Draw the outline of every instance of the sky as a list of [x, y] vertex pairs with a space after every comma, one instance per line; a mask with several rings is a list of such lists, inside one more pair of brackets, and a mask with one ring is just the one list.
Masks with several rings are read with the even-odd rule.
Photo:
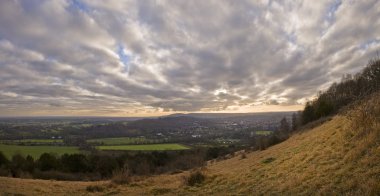
[[46, 116], [50, 115], [77, 116], [154, 116], [180, 112], [245, 112], [290, 111], [300, 110], [307, 100], [311, 100], [319, 91], [340, 80], [343, 74], [352, 74], [361, 70], [371, 58], [375, 57], [380, 45], [380, 1], [375, 0], [319, 1], [225, 0], [137, 0], [133, 1], [113, 0], [102, 1], [92, 0], [1, 0], [0, 5], [0, 116]]

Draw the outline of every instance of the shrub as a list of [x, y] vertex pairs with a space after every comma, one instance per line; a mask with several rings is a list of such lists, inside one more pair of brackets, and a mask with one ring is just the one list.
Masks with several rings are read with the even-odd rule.
[[171, 189], [165, 188], [156, 188], [152, 189], [151, 193], [154, 195], [161, 195], [170, 193]]
[[44, 180], [52, 179], [64, 181], [68, 181], [83, 180], [83, 178], [82, 176], [77, 174], [67, 173], [62, 172], [53, 170], [49, 171], [40, 171], [38, 170], [33, 173], [33, 178], [40, 179], [46, 179]]
[[87, 186], [86, 189], [88, 192], [103, 192], [104, 191], [104, 187], [97, 185], [89, 185], [91, 186]]
[[1, 167], [0, 168], [0, 176], [9, 176], [10, 174], [10, 173], [9, 169], [8, 169]]
[[262, 159], [262, 163], [267, 164], [272, 162], [276, 159], [272, 157], [268, 157], [270, 158], [267, 158], [263, 160]]
[[198, 170], [194, 172], [191, 172], [188, 178], [186, 178], [186, 184], [189, 186], [193, 186], [197, 184], [202, 184], [200, 183], [204, 182], [205, 178], [206, 178], [204, 174], [200, 171]]
[[119, 170], [117, 170], [113, 172], [113, 176], [111, 180], [113, 183], [118, 184], [126, 184], [130, 183], [131, 179], [130, 173], [127, 167], [125, 167]]
[[63, 154], [61, 158], [61, 162], [63, 166], [67, 171], [75, 173], [81, 172], [85, 172], [89, 171], [90, 165], [90, 164], [88, 161], [86, 156], [82, 154]]
[[0, 151], [0, 166], [5, 166], [9, 164], [9, 161], [4, 154]]
[[91, 169], [94, 171], [98, 171], [103, 178], [106, 177], [111, 177], [114, 170], [118, 168], [118, 164], [117, 160], [113, 157], [111, 156], [107, 156], [91, 155], [89, 159], [90, 165], [90, 166], [94, 167]]
[[42, 171], [56, 170], [58, 167], [59, 163], [55, 155], [47, 153], [43, 153], [40, 157], [37, 163], [38, 163], [38, 168]]

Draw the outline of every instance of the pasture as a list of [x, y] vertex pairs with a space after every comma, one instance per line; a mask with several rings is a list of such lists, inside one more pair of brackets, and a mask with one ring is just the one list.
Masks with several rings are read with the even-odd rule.
[[96, 143], [102, 145], [122, 145], [139, 144], [143, 144], [156, 143], [163, 142], [160, 140], [147, 139], [143, 137], [133, 137], [135, 138], [129, 137], [118, 137], [116, 138], [108, 138], [90, 139], [86, 141], [91, 144], [92, 144]]
[[15, 141], [22, 142], [38, 143], [63, 143], [63, 140], [61, 139], [25, 139], [21, 140], [17, 140]]
[[65, 146], [30, 146], [14, 145], [10, 145], [0, 144], [0, 150], [9, 160], [15, 154], [20, 154], [24, 156], [30, 155], [35, 159], [39, 158], [41, 154], [46, 153], [54, 153], [60, 155], [67, 153], [68, 154], [80, 153], [79, 149], [77, 147]]

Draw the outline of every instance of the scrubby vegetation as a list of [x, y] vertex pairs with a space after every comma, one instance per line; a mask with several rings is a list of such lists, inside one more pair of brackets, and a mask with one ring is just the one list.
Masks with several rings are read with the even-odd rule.
[[[380, 128], [380, 92], [378, 92], [373, 95], [361, 100], [357, 102], [357, 104], [351, 106], [351, 110], [349, 110], [345, 112], [345, 116], [349, 119], [350, 119], [351, 131], [353, 132], [352, 135], [357, 135], [357, 137], [360, 137], [364, 135], [370, 134], [370, 133], [375, 131]], [[353, 113], [353, 108], [355, 108], [354, 112]]]
[[104, 191], [104, 187], [97, 185], [89, 185], [91, 186], [87, 186], [86, 189], [88, 192], [100, 192]]
[[131, 175], [127, 165], [126, 165], [120, 169], [113, 171], [113, 175], [111, 181], [116, 184], [126, 184], [130, 182], [131, 180]]
[[233, 146], [222, 147], [200, 148], [183, 151], [159, 151], [137, 152], [129, 151], [125, 152], [119, 151], [108, 151], [110, 152], [95, 151], [91, 153], [74, 154], [62, 154], [42, 153], [39, 157], [25, 156], [21, 154], [16, 154], [8, 158], [0, 151], [0, 176], [8, 176], [26, 178], [53, 179], [60, 180], [92, 180], [111, 179], [117, 181], [123, 181], [131, 176], [144, 176], [156, 174], [170, 173], [187, 170], [205, 165], [208, 160], [219, 158], [224, 158], [225, 155], [230, 154], [239, 149]]
[[186, 182], [187, 185], [189, 186], [193, 186], [199, 184], [200, 184], [204, 181], [206, 177], [205, 176], [200, 170], [196, 170], [196, 171], [191, 172], [189, 176], [185, 178]]
[[267, 164], [272, 162], [276, 159], [272, 157], [268, 157], [270, 158], [267, 158], [263, 160], [262, 159], [262, 163]]

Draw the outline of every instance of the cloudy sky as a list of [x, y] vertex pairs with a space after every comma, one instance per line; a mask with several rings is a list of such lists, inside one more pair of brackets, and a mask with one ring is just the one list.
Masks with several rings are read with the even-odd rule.
[[206, 0], [166, 0], [138, 0], [132, 1], [110, 0], [105, 1], [85, 0], [57, 0], [51, 1], [35, 0], [1, 0], [0, 5], [0, 116], [61, 115], [149, 116], [180, 112], [242, 112], [287, 111], [301, 109], [305, 101], [316, 95], [317, 91], [325, 89], [334, 81], [339, 81], [343, 74], [357, 72], [363, 68], [371, 57], [375, 57], [380, 45], [380, 0], [345, 1], [306, 1]]

